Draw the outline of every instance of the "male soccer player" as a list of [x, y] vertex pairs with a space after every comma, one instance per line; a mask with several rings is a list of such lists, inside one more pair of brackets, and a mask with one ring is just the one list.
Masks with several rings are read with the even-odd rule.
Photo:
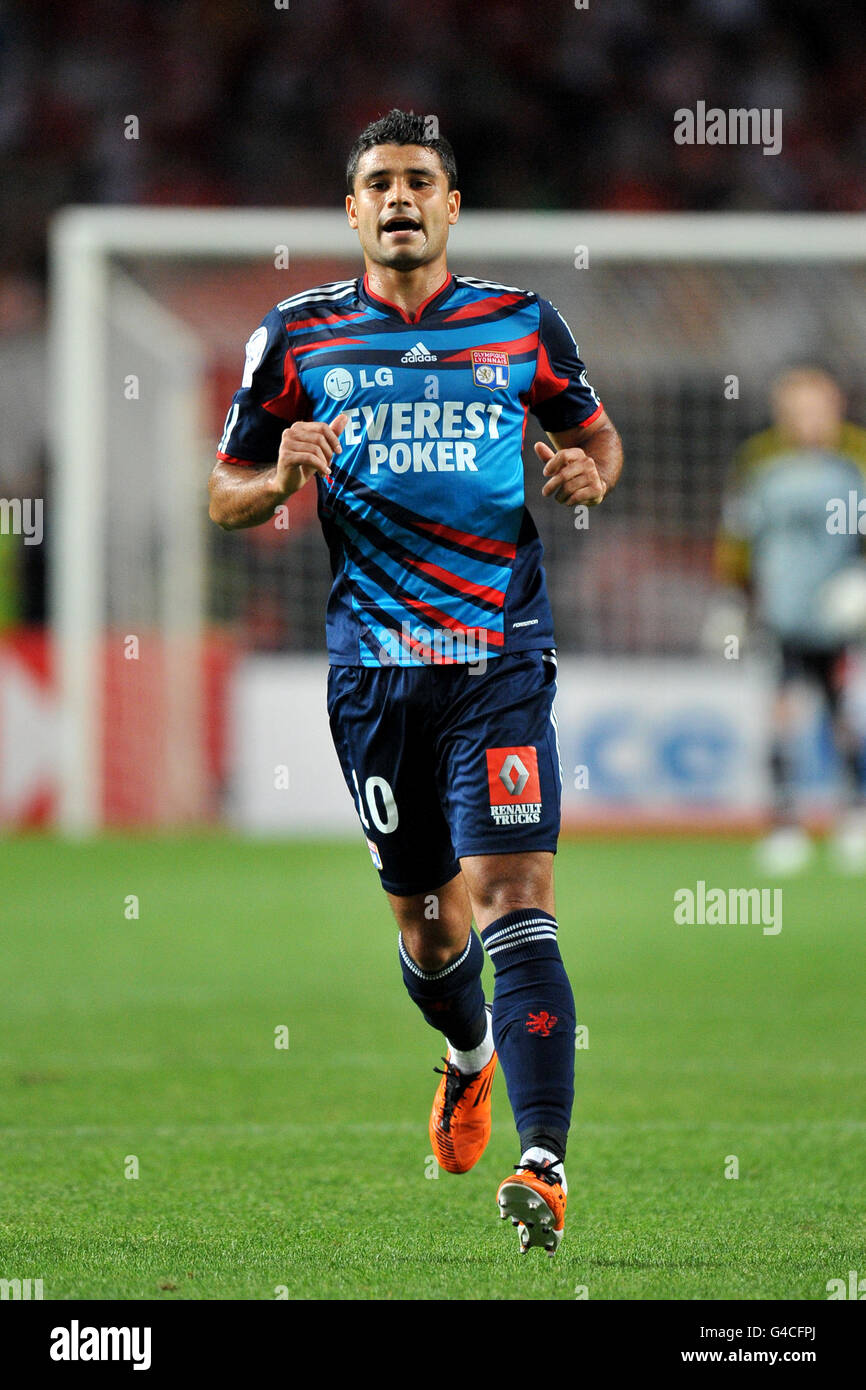
[[[541, 494], [569, 507], [599, 504], [621, 472], [621, 442], [587, 378], [572, 335], [555, 308], [534, 293], [448, 272], [445, 244], [461, 207], [452, 148], [423, 117], [394, 110], [362, 131], [349, 156], [346, 211], [361, 243], [366, 269], [363, 278], [319, 286], [276, 305], [249, 339], [242, 385], [231, 404], [211, 480], [211, 518], [227, 529], [257, 525], [313, 477], [334, 577], [326, 615], [329, 656], [328, 709], [336, 749], [373, 859], [399, 926], [399, 961], [409, 995], [448, 1046], [430, 1120], [430, 1139], [441, 1167], [464, 1173], [481, 1157], [490, 1135], [492, 1079], [499, 1057], [521, 1144], [519, 1162], [497, 1191], [500, 1214], [517, 1224], [522, 1252], [537, 1244], [554, 1254], [562, 1235], [567, 1192], [563, 1166], [573, 1098], [575, 1012], [558, 945], [552, 870], [559, 826], [561, 779], [553, 704], [557, 663], [539, 539], [524, 502], [522, 443], [527, 411], [534, 412], [556, 447], [535, 445], [545, 478]], [[484, 943], [495, 968], [492, 1010], [480, 986]]]
[[844, 707], [845, 686], [850, 672], [849, 642], [835, 623], [830, 587], [834, 578], [857, 562], [864, 545], [857, 529], [832, 525], [833, 504], [862, 494], [866, 467], [866, 430], [845, 420], [845, 402], [837, 381], [824, 370], [808, 364], [782, 371], [771, 388], [772, 426], [744, 442], [737, 454], [716, 551], [716, 573], [721, 581], [746, 591], [754, 617], [771, 640], [777, 667], [777, 688], [773, 707], [769, 759], [773, 798], [773, 828], [759, 850], [759, 860], [768, 873], [794, 873], [806, 864], [813, 849], [796, 811], [791, 735], [797, 717], [797, 688], [811, 682], [820, 692], [845, 780], [844, 802], [834, 843], [837, 866], [852, 873], [866, 870], [866, 826], [860, 741]]

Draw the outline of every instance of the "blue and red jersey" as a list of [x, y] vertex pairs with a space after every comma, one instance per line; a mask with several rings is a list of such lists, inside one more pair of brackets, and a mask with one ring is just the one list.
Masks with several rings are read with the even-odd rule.
[[552, 619], [543, 570], [541, 541], [525, 504], [522, 448], [528, 410], [550, 434], [593, 423], [602, 412], [573, 336], [555, 307], [532, 292], [453, 274], [412, 316], [373, 293], [366, 277], [326, 284], [293, 296], [271, 310], [247, 343], [243, 383], [232, 400], [217, 458], [236, 464], [268, 464], [276, 461], [283, 429], [296, 420], [331, 421], [342, 412], [349, 416], [327, 480], [317, 474], [318, 512], [330, 553], [333, 579], [325, 620], [331, 665], [421, 665], [436, 661], [462, 661], [554, 646]]

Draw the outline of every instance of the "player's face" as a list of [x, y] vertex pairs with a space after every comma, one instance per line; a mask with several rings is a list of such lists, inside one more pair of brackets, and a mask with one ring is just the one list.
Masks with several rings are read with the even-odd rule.
[[365, 257], [374, 263], [400, 270], [410, 270], [429, 263], [445, 253], [449, 226], [458, 220], [460, 193], [449, 189], [447, 179], [437, 152], [422, 146], [384, 144], [364, 152], [359, 161], [354, 194], [347, 197], [346, 206], [350, 225], [357, 230]]
[[828, 378], [804, 378], [786, 381], [776, 389], [774, 403], [776, 420], [783, 433], [796, 444], [804, 448], [831, 445], [835, 442], [842, 422], [844, 406], [841, 394], [835, 384]]

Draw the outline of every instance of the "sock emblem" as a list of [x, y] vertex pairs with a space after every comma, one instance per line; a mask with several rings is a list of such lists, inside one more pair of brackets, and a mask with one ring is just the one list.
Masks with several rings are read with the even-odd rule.
[[544, 1037], [548, 1037], [555, 1027], [558, 1021], [558, 1017], [543, 1010], [536, 1014], [530, 1011], [525, 1024], [526, 1032]]

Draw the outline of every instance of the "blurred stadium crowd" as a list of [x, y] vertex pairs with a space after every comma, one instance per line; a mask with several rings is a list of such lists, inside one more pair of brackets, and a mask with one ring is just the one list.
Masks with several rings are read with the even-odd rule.
[[[288, 2], [289, 9], [261, 0], [67, 0], [58, 5], [0, 0], [0, 413], [5, 421], [0, 459], [0, 494], [43, 496], [49, 487], [44, 453], [46, 228], [54, 210], [69, 203], [340, 206], [345, 152], [360, 127], [391, 104], [437, 114], [456, 151], [466, 206], [641, 210], [866, 210], [866, 110], [861, 95], [866, 60], [866, 10], [835, 0], [589, 0], [585, 10], [565, 0], [429, 0], [421, 7], [394, 0]], [[783, 108], [783, 144], [778, 157], [750, 147], [676, 145], [673, 113], [700, 100], [708, 105]], [[23, 548], [0, 536], [0, 624], [39, 619], [43, 610], [43, 547]], [[595, 276], [605, 294], [594, 320], [585, 294], [580, 323], [596, 344], [612, 318], [632, 327], [637, 300], [621, 272], [611, 284]], [[783, 306], [801, 347], [828, 340], [823, 322], [809, 336], [787, 288], [771, 306], [761, 300], [761, 355], [765, 354], [764, 314], [776, 313], [781, 352]], [[617, 379], [621, 425], [650, 429], [630, 406]], [[749, 303], [743, 302], [737, 320], [737, 357], [744, 364]], [[735, 443], [715, 427], [714, 476]], [[703, 308], [715, 341], [720, 339], [719, 315]], [[124, 121], [137, 116], [138, 139], [124, 139]], [[627, 344], [612, 352], [621, 376]], [[715, 522], [715, 504], [703, 528], [707, 540]], [[552, 277], [537, 288], [560, 293]], [[662, 637], [641, 624], [648, 642]], [[703, 435], [711, 418], [702, 406]]]
[[[266, 0], [64, 0], [64, 4], [0, 3], [0, 174], [5, 192], [0, 230], [4, 270], [39, 270], [45, 221], [55, 207], [68, 202], [331, 205], [342, 195], [341, 155], [365, 121], [392, 105], [438, 114], [458, 154], [463, 194], [470, 205], [540, 208], [850, 210], [866, 209], [866, 108], [861, 97], [866, 45], [866, 9], [834, 0], [617, 0], [580, 9], [564, 0], [427, 0], [422, 7], [389, 0], [290, 2], [284, 10]], [[674, 145], [673, 111], [701, 99], [710, 105], [783, 108], [785, 140], [778, 158], [754, 150]], [[121, 138], [126, 114], [140, 118], [139, 140]]]

